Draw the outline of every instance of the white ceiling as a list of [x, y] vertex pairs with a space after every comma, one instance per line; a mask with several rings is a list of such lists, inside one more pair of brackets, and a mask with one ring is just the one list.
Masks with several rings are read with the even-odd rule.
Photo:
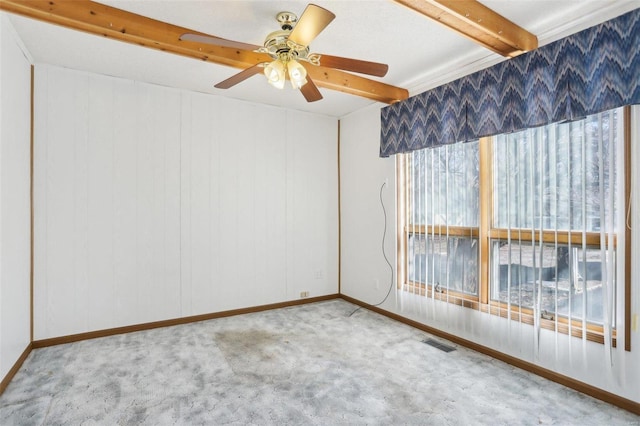
[[[389, 73], [380, 81], [408, 89], [413, 95], [505, 59], [409, 9], [389, 0], [318, 0], [313, 2], [334, 12], [337, 18], [312, 42], [310, 51], [385, 63], [389, 64]], [[35, 63], [44, 63], [250, 101], [338, 117], [344, 116], [373, 103], [367, 99], [321, 88], [324, 99], [308, 104], [300, 94], [288, 87], [281, 91], [269, 86], [261, 74], [227, 90], [214, 89], [214, 84], [238, 72], [235, 68], [208, 63], [67, 29], [10, 14], [12, 23]], [[281, 11], [290, 11], [301, 15], [307, 1], [102, 0], [101, 3], [198, 31], [233, 40], [260, 45], [269, 32], [279, 29], [274, 16]], [[539, 37], [540, 46], [639, 7], [640, 0], [617, 1], [607, 0], [493, 0], [481, 2]]]

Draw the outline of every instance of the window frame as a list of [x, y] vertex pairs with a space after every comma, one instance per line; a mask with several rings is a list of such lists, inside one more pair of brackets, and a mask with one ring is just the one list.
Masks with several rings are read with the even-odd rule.
[[[570, 244], [577, 246], [600, 246], [602, 236], [599, 232], [555, 231], [498, 228], [493, 226], [492, 220], [493, 198], [493, 173], [492, 150], [495, 138], [487, 137], [479, 139], [479, 227], [467, 227], [435, 225], [417, 225], [404, 222], [410, 220], [408, 203], [411, 186], [411, 174], [408, 163], [408, 156], [412, 153], [396, 155], [397, 232], [397, 289], [474, 309], [529, 324], [534, 325], [533, 309], [491, 299], [490, 264], [491, 244], [495, 241], [505, 241], [509, 238], [524, 242]], [[433, 234], [438, 235], [472, 237], [478, 240], [478, 280], [478, 296], [441, 288], [435, 293], [432, 285], [408, 280], [408, 243], [410, 234], [423, 235]], [[539, 324], [543, 328], [604, 344], [604, 326], [579, 319], [572, 319], [559, 315], [551, 318], [540, 317]], [[620, 234], [624, 233], [624, 249], [625, 269], [624, 280], [617, 279], [617, 291], [623, 291], [625, 295], [624, 313], [625, 350], [630, 352], [631, 316], [631, 231], [625, 223], [614, 236], [612, 244], [614, 249], [618, 250]], [[623, 174], [621, 181], [624, 186], [621, 208], [626, 212], [630, 209], [631, 183], [631, 108], [627, 106], [621, 110], [622, 128]], [[612, 346], [616, 347], [617, 337], [615, 328], [612, 334]], [[438, 232], [446, 227], [446, 233]]]
[[[448, 225], [419, 225], [404, 223], [408, 213], [407, 200], [412, 189], [411, 184], [411, 173], [407, 172], [407, 157], [410, 153], [396, 156], [397, 208], [397, 213], [400, 220], [397, 220], [397, 247], [402, 249], [397, 251], [397, 283], [398, 288], [411, 293], [429, 297], [468, 307], [475, 307], [479, 306], [480, 295], [481, 291], [479, 281], [478, 296], [454, 290], [442, 288], [434, 291], [431, 285], [416, 281], [408, 280], [409, 258], [408, 236], [411, 234], [427, 236], [431, 235], [476, 238], [480, 245], [480, 232], [478, 227]], [[441, 231], [446, 228], [446, 232]]]

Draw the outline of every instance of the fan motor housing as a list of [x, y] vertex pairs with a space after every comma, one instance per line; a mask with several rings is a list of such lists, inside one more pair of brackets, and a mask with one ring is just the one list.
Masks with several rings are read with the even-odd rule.
[[297, 15], [291, 12], [281, 12], [276, 15], [276, 20], [280, 23], [281, 29], [268, 34], [264, 42], [264, 51], [269, 54], [272, 58], [277, 59], [280, 55], [288, 53], [294, 59], [300, 59], [305, 60], [309, 54], [309, 47], [298, 45], [288, 40], [290, 34], [298, 20]]

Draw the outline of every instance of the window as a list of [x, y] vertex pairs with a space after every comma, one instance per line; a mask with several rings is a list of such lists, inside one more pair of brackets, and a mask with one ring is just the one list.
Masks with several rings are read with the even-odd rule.
[[623, 141], [622, 110], [614, 110], [569, 123], [555, 124], [511, 134], [413, 152], [398, 156], [398, 170], [401, 187], [399, 194], [399, 270], [398, 282], [406, 290], [531, 323], [542, 321], [542, 326], [602, 341], [603, 327], [615, 327], [616, 256], [625, 251], [617, 247], [619, 228], [618, 212], [627, 209], [620, 190], [624, 172], [620, 156]]
[[479, 183], [479, 141], [469, 143], [449, 145], [436, 149], [421, 150], [405, 155], [401, 163], [406, 170], [405, 195], [406, 202], [404, 231], [407, 256], [407, 286], [415, 291], [431, 290], [456, 297], [463, 296], [477, 300], [479, 292], [478, 265]]

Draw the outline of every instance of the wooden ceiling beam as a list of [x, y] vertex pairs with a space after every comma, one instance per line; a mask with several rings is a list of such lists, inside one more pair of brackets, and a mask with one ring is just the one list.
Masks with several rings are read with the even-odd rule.
[[[160, 21], [88, 0], [0, 0], [0, 10], [20, 15], [91, 34], [200, 60], [242, 69], [248, 68], [260, 63], [273, 61], [269, 55], [252, 51], [178, 40], [181, 35], [187, 33], [207, 35], [202, 33]], [[308, 70], [319, 68], [309, 73], [318, 86], [383, 102], [392, 103], [408, 98], [407, 90], [355, 75], [327, 68], [309, 66]]]
[[533, 50], [538, 47], [537, 37], [526, 30], [475, 0], [393, 0], [398, 3], [408, 7], [430, 18], [485, 47], [506, 57], [514, 57], [525, 52]]

